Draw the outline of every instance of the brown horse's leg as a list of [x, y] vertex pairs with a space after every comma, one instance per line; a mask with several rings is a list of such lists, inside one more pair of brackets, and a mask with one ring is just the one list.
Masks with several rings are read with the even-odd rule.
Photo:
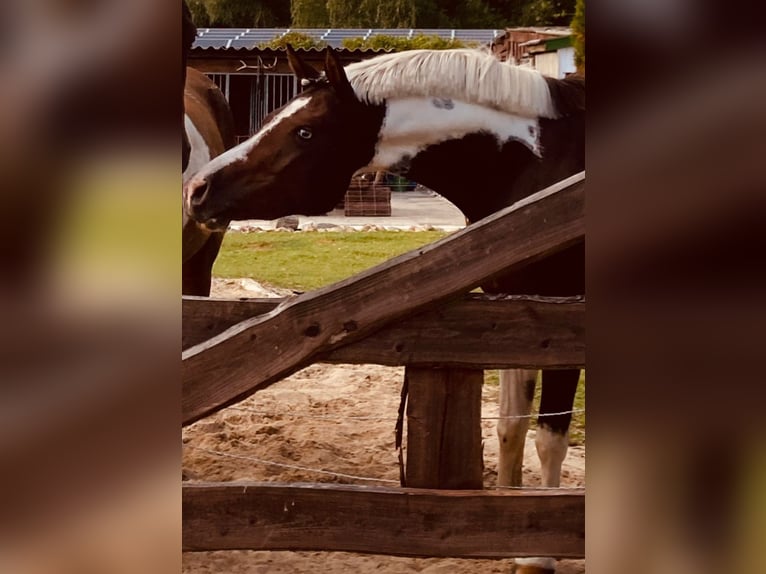
[[213, 264], [216, 258], [223, 240], [224, 233], [212, 233], [200, 250], [182, 265], [182, 295], [209, 296], [210, 290]]

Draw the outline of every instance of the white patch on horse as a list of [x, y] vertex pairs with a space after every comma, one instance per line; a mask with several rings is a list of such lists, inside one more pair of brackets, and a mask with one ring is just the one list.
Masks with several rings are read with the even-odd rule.
[[500, 393], [499, 400], [499, 419], [497, 425], [497, 431], [499, 443], [498, 478], [496, 483], [500, 486], [522, 486], [522, 472], [525, 441], [530, 422], [529, 416], [532, 406], [532, 399], [536, 382], [537, 370], [514, 369], [516, 370], [499, 370], [499, 379]]
[[434, 98], [404, 98], [389, 100], [378, 140], [376, 153], [369, 167], [383, 169], [400, 163], [408, 158], [412, 158], [429, 146], [453, 139], [460, 139], [469, 134], [482, 132], [492, 134], [500, 147], [511, 139], [520, 142], [536, 155], [541, 156], [539, 141], [539, 125], [536, 119], [519, 116], [478, 105], [454, 100], [451, 107], [436, 104]]
[[204, 169], [200, 174], [202, 177], [215, 172], [237, 162], [246, 160], [254, 147], [269, 133], [281, 123], [285, 119], [296, 113], [310, 103], [312, 97], [302, 97], [292, 101], [287, 105], [265, 125], [246, 141], [218, 156], [206, 165]]
[[189, 116], [185, 114], [185, 128], [190, 147], [190, 152], [189, 161], [187, 167], [183, 173], [182, 182], [185, 183], [204, 166], [210, 161], [210, 151], [203, 137]]

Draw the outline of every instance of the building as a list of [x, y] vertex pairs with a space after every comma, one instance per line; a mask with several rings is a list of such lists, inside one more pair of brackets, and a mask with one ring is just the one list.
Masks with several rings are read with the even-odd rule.
[[572, 41], [572, 30], [565, 27], [525, 27], [523, 28], [509, 28], [495, 38], [491, 44], [492, 51], [502, 60], [510, 60], [517, 64], [530, 66], [551, 77], [562, 78], [576, 70], [575, 63], [575, 52]]

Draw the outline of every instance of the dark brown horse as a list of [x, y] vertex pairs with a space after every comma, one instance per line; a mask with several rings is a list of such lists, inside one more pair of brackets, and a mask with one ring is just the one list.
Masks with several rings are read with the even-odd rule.
[[[190, 180], [185, 190], [185, 205], [194, 218], [213, 228], [223, 228], [231, 219], [274, 218], [291, 214], [321, 214], [333, 208], [344, 195], [353, 172], [360, 169], [393, 171], [432, 188], [455, 204], [471, 220], [478, 220], [535, 192], [584, 169], [585, 85], [581, 78], [551, 79], [533, 70], [501, 63], [490, 55], [473, 50], [415, 51], [384, 55], [342, 68], [334, 51], [328, 50], [323, 74], [306, 65], [292, 50], [287, 50], [291, 65], [305, 90], [271, 116], [252, 138], [213, 160]], [[561, 465], [567, 451], [569, 423], [580, 370], [544, 371], [539, 423], [536, 440], [545, 486], [559, 486]], [[501, 442], [498, 485], [521, 485], [524, 442], [537, 371], [509, 371], [501, 375], [501, 417], [497, 432]], [[496, 292], [565, 296], [584, 294], [584, 245], [580, 243], [483, 287]], [[556, 563], [548, 557], [517, 560], [518, 572], [553, 572]], [[457, 269], [445, 269], [445, 273], [459, 273]]]
[[[195, 69], [184, 66], [184, 82], [183, 93], [184, 115], [182, 159], [183, 163], [183, 184], [187, 182], [199, 168], [234, 145], [236, 141], [232, 115], [227, 101], [216, 85], [203, 74]], [[213, 231], [190, 218], [182, 207], [183, 231], [182, 294], [187, 295], [209, 296], [212, 268], [224, 236], [225, 229]], [[188, 9], [184, 2], [184, 60], [196, 33]]]

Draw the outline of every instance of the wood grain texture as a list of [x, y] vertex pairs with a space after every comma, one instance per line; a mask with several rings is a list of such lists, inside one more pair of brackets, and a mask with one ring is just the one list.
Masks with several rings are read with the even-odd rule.
[[408, 556], [487, 558], [505, 558], [515, 556], [551, 556], [563, 558], [584, 558], [584, 490], [550, 491], [448, 491], [321, 484], [205, 483], [183, 485], [183, 550], [190, 551], [243, 549], [270, 550], [343, 551]]
[[408, 367], [405, 374], [408, 382], [407, 419], [406, 486], [416, 488], [445, 489], [468, 489], [481, 490], [483, 482], [483, 455], [481, 429], [481, 397], [484, 379], [483, 371], [474, 369], [415, 368]]
[[285, 301], [271, 312], [240, 322], [219, 335], [183, 352], [182, 420], [187, 424], [237, 401], [311, 363], [321, 354], [362, 338], [403, 317], [409, 316], [464, 293], [498, 272], [511, 271], [582, 240], [584, 236], [585, 172], [569, 178], [437, 242], [395, 258], [347, 280]]
[[[332, 363], [432, 366], [450, 366], [470, 368], [579, 368], [585, 365], [585, 302], [583, 298], [549, 298], [525, 296], [503, 296], [468, 294], [455, 301], [449, 301], [437, 309], [421, 313], [389, 325], [363, 339], [330, 351], [317, 357], [317, 361]], [[283, 300], [276, 299], [227, 300], [183, 297], [183, 348], [202, 342], [241, 321], [272, 310]]]

